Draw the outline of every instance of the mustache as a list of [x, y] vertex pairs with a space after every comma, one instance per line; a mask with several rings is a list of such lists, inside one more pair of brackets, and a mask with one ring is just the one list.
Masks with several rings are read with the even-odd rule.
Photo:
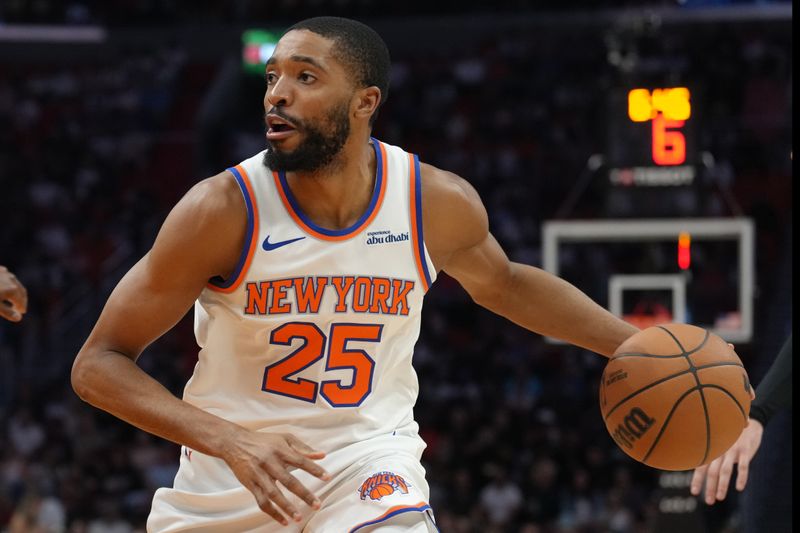
[[297, 129], [301, 129], [303, 125], [302, 121], [294, 118], [286, 114], [279, 108], [274, 107], [269, 110], [265, 112], [263, 118], [265, 125], [267, 125], [267, 115], [274, 115], [288, 122]]

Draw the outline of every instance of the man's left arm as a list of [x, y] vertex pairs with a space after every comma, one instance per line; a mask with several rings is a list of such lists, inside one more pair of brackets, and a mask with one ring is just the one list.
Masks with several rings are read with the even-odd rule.
[[607, 311], [570, 283], [539, 268], [510, 261], [489, 230], [486, 211], [476, 191], [463, 179], [453, 174], [425, 165], [423, 172], [423, 203], [426, 244], [435, 266], [457, 280], [477, 303], [525, 328], [545, 336], [556, 338], [609, 357], [622, 342], [640, 330]]

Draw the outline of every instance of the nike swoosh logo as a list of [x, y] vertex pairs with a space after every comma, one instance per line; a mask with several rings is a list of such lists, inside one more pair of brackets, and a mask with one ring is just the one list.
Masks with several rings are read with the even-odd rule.
[[265, 251], [271, 251], [291, 243], [304, 239], [306, 237], [300, 237], [274, 243], [269, 243], [269, 234], [263, 242], [262, 246]]

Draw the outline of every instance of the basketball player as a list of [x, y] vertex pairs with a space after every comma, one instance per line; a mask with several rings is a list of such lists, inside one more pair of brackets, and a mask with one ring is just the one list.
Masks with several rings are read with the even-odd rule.
[[790, 407], [792, 400], [792, 338], [791, 333], [756, 390], [756, 397], [751, 404], [748, 424], [732, 447], [724, 454], [707, 465], [695, 469], [690, 488], [691, 493], [696, 496], [700, 494], [705, 481], [705, 503], [711, 505], [726, 498], [734, 464], [738, 464], [737, 469], [736, 489], [741, 492], [745, 489], [748, 478], [750, 463], [760, 446], [764, 428], [778, 409]]
[[[168, 215], [150, 251], [121, 279], [73, 365], [73, 386], [82, 399], [144, 430], [183, 445], [174, 487], [157, 489], [148, 521], [148, 531], [258, 532], [435, 531], [421, 459], [424, 446], [412, 414], [419, 386], [411, 363], [424, 294], [442, 270], [460, 282], [477, 303], [536, 333], [551, 336], [607, 356], [638, 329], [612, 315], [570, 284], [535, 267], [510, 262], [489, 231], [487, 214], [475, 190], [461, 177], [420, 162], [416, 156], [371, 137], [372, 122], [388, 94], [389, 54], [383, 41], [372, 29], [352, 20], [324, 17], [298, 22], [283, 35], [267, 64], [265, 98], [266, 150], [194, 186]], [[169, 329], [194, 305], [199, 361], [179, 400], [137, 366], [135, 360], [148, 345]]]
[[4, 266], [0, 265], [0, 316], [7, 320], [14, 322], [19, 322], [23, 317], [27, 310], [27, 292], [25, 288], [12, 272], [11, 272]]

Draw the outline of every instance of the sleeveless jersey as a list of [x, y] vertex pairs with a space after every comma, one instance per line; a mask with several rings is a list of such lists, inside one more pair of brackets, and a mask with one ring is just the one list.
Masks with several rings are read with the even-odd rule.
[[318, 227], [302, 213], [282, 173], [272, 173], [262, 163], [263, 151], [230, 169], [242, 191], [248, 213], [245, 246], [236, 269], [227, 280], [212, 278], [195, 303], [195, 335], [201, 348], [195, 370], [184, 391], [184, 401], [253, 430], [292, 433], [316, 449], [328, 451], [394, 433], [413, 437], [420, 454], [424, 444], [418, 436], [412, 410], [418, 394], [418, 381], [412, 365], [413, 348], [418, 337], [423, 297], [436, 274], [423, 242], [419, 159], [399, 148], [371, 139], [376, 158], [376, 178], [369, 208], [353, 226], [339, 231]]

